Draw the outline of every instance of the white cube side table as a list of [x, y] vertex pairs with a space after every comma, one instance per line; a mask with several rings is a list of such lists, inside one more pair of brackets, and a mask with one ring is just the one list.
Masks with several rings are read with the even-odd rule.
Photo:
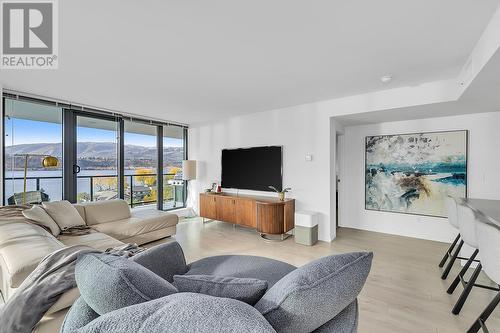
[[308, 211], [295, 211], [295, 230], [294, 234], [295, 242], [299, 244], [311, 246], [315, 244], [318, 240], [318, 215], [316, 212]]

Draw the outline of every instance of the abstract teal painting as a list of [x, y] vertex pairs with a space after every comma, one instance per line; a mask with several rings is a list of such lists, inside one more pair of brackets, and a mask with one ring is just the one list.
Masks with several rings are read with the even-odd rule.
[[374, 136], [366, 137], [365, 148], [365, 209], [372, 210], [413, 214], [442, 217], [446, 217], [445, 200], [446, 196], [461, 197], [467, 197], [467, 149], [468, 131], [458, 131]]

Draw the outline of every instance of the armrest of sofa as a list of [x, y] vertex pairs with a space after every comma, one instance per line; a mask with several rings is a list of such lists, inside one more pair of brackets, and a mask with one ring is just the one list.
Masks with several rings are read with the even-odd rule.
[[169, 282], [173, 282], [173, 275], [182, 275], [186, 273], [188, 269], [183, 251], [178, 242], [172, 242], [155, 246], [130, 258], [132, 260], [145, 267]]

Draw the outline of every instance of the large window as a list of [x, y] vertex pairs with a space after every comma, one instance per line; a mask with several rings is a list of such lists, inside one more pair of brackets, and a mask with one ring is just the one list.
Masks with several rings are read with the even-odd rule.
[[[5, 156], [4, 167], [4, 204], [22, 204], [42, 200], [62, 200], [62, 109], [56, 107], [35, 103], [6, 99], [4, 103], [4, 152]], [[43, 167], [42, 160], [49, 155], [58, 158], [60, 164], [55, 167]], [[26, 183], [26, 191], [23, 190]]]
[[[99, 201], [120, 198], [127, 200], [132, 207], [150, 205], [166, 210], [184, 207], [186, 194], [186, 182], [182, 180], [182, 160], [187, 158], [185, 147], [185, 128], [177, 125], [167, 125], [113, 115], [51, 102], [27, 100], [21, 96], [19, 98], [3, 97], [4, 107], [4, 204], [37, 203], [65, 199], [77, 202]], [[48, 167], [41, 162], [48, 157], [56, 157], [58, 165]]]
[[185, 145], [184, 130], [182, 127], [174, 126], [163, 126], [163, 170], [164, 184], [163, 189], [164, 209], [171, 209], [184, 206], [186, 188], [185, 183], [182, 179], [182, 160], [186, 158]]
[[125, 197], [132, 206], [151, 204], [156, 204], [158, 195], [157, 190], [157, 163], [158, 159], [157, 142], [157, 126], [137, 122], [127, 121], [124, 122], [124, 153]]
[[118, 124], [116, 121], [85, 116], [77, 116], [76, 119], [76, 158], [77, 162], [76, 166], [77, 178], [77, 202], [97, 201], [115, 199], [119, 197], [118, 190], [118, 169], [117, 150]]

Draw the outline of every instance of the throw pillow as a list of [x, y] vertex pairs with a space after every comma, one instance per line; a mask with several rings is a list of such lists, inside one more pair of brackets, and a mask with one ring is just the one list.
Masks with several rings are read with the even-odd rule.
[[284, 277], [271, 288], [266, 293], [255, 306], [264, 316], [277, 332], [312, 332], [329, 321], [355, 300], [361, 290], [370, 271], [373, 253], [369, 252], [357, 252], [324, 257], [296, 269]]
[[183, 251], [179, 243], [174, 241], [169, 243], [162, 244], [146, 249], [148, 250], [137, 254], [129, 259], [140, 264], [153, 272], [169, 282], [173, 283], [173, 276], [178, 275], [185, 274], [188, 269]]
[[[207, 332], [228, 333], [240, 332], [251, 333], [276, 333], [272, 327], [258, 311], [250, 305], [232, 299], [222, 298], [199, 294], [187, 293], [178, 293], [158, 299], [124, 308], [107, 314], [96, 319], [85, 326], [77, 330], [78, 333], [115, 333], [119, 332], [154, 333], [164, 332], [173, 333]], [[76, 331], [64, 330], [63, 329], [61, 333], [72, 333]], [[68, 328], [76, 326], [68, 324]]]
[[266, 291], [268, 286], [267, 282], [258, 279], [248, 278], [221, 277], [210, 275], [174, 275], [174, 286], [181, 292], [188, 292], [199, 293], [214, 296], [234, 299], [253, 305], [263, 296]]
[[22, 211], [23, 216], [41, 226], [46, 228], [50, 231], [53, 236], [57, 237], [60, 233], [60, 228], [52, 218], [47, 213], [42, 207], [36, 205], [31, 208]]
[[82, 297], [91, 308], [100, 315], [128, 306], [148, 301], [175, 293], [178, 290], [171, 284], [146, 268], [126, 258], [108, 254], [87, 254], [77, 259], [75, 270], [75, 278]]
[[87, 225], [83, 219], [76, 209], [69, 201], [63, 200], [64, 201], [46, 202], [42, 203], [42, 205], [45, 210], [59, 226], [61, 230], [64, 230], [73, 227]]
[[358, 319], [359, 315], [358, 304], [357, 299], [343, 310], [332, 319], [326, 323], [315, 330], [314, 329], [314, 333], [320, 333], [343, 332], [348, 332], [353, 333], [358, 332]]

